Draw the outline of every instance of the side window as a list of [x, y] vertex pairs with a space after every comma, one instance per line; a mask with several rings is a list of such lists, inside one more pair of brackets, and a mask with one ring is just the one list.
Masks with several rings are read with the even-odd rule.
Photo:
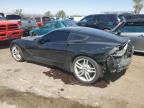
[[93, 21], [94, 16], [93, 18], [93, 16], [88, 16], [86, 17], [79, 22], [81, 23], [85, 23]]
[[72, 33], [69, 35], [68, 42], [83, 41], [88, 39], [90, 37], [86, 36], [80, 34]]
[[63, 42], [67, 41], [68, 35], [69, 37], [70, 32], [66, 31], [62, 31], [58, 30], [60, 31], [54, 31], [49, 33], [43, 37], [43, 41], [45, 41], [42, 43], [51, 42]]
[[128, 33], [135, 32], [144, 32], [144, 26], [134, 26], [136, 25], [129, 26], [127, 25], [120, 29], [120, 32], [130, 32]]
[[97, 14], [95, 17], [94, 15], [93, 23], [96, 24], [99, 22], [100, 18], [99, 14], [98, 16]]
[[100, 18], [100, 22], [104, 23], [108, 23], [109, 21], [108, 17], [104, 15], [101, 15]]

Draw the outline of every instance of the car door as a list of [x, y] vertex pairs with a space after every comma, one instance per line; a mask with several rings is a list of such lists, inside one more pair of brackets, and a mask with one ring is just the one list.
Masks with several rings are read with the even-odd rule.
[[135, 48], [135, 50], [140, 51], [144, 51], [144, 23], [126, 23], [125, 25], [120, 28], [120, 33], [121, 31], [120, 35], [126, 37], [130, 38], [131, 41]]
[[32, 52], [35, 57], [39, 59], [40, 59], [45, 62], [56, 63], [63, 63], [65, 61], [66, 57], [67, 43], [67, 39], [69, 35], [69, 32], [60, 30], [55, 30], [57, 31], [54, 31], [48, 34], [41, 38], [39, 42], [37, 44], [37, 49], [33, 52]]

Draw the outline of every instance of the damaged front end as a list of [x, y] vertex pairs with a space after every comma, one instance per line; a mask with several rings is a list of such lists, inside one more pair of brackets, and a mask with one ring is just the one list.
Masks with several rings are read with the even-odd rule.
[[129, 64], [130, 66], [132, 56], [134, 51], [134, 47], [132, 45], [130, 41], [129, 41], [123, 45], [117, 46], [119, 47], [114, 47], [109, 53], [109, 55], [106, 60], [106, 69], [110, 72], [114, 73], [116, 72], [120, 72], [128, 68]]

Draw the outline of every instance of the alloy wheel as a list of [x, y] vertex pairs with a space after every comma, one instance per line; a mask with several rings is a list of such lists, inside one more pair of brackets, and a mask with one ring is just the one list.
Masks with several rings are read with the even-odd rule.
[[80, 58], [82, 59], [78, 59], [74, 64], [74, 68], [75, 74], [79, 80], [83, 81], [84, 82], [90, 82], [94, 80], [97, 72], [96, 73], [96, 69], [93, 63], [89, 60], [85, 58]]
[[20, 61], [21, 61], [22, 57], [20, 53], [20, 49], [16, 46], [13, 46], [12, 49], [12, 56], [13, 56], [15, 60]]

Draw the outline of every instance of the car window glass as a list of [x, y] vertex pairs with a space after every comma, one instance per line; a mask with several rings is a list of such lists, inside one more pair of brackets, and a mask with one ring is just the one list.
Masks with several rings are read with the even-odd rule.
[[44, 36], [43, 39], [45, 42], [62, 42], [67, 41], [68, 35], [69, 37], [69, 32], [67, 31], [54, 31], [52, 32], [51, 32]]
[[61, 26], [60, 22], [57, 22], [54, 24], [55, 28], [61, 28]]
[[69, 35], [68, 41], [70, 42], [81, 41], [95, 42], [108, 41], [101, 38], [93, 36], [88, 36], [80, 34], [72, 33]]
[[141, 23], [131, 23], [127, 24], [120, 29], [120, 32], [144, 32], [144, 23], [140, 22]]
[[0, 14], [0, 19], [4, 19], [5, 18], [1, 15]]
[[55, 27], [54, 28], [54, 23], [50, 22], [52, 23], [48, 23], [44, 26], [41, 28], [47, 28], [48, 29], [49, 28], [54, 29]]
[[88, 16], [86, 17], [79, 22], [84, 23], [85, 23], [93, 21], [94, 16], [93, 18], [93, 16]]
[[89, 39], [88, 38], [88, 36], [80, 35], [82, 34], [71, 33], [68, 39], [69, 42], [80, 41]]
[[109, 21], [107, 17], [108, 16], [103, 15], [101, 16], [100, 17], [100, 21], [103, 22], [108, 22]]
[[104, 23], [109, 25], [110, 26], [115, 25], [116, 21], [117, 21], [117, 17], [113, 15], [101, 15], [100, 20], [101, 23]]
[[97, 16], [94, 16], [93, 23], [95, 24], [100, 20], [100, 16], [99, 15], [95, 15]]
[[21, 16], [17, 15], [8, 15], [7, 14], [6, 19], [11, 20], [16, 20], [21, 19]]

